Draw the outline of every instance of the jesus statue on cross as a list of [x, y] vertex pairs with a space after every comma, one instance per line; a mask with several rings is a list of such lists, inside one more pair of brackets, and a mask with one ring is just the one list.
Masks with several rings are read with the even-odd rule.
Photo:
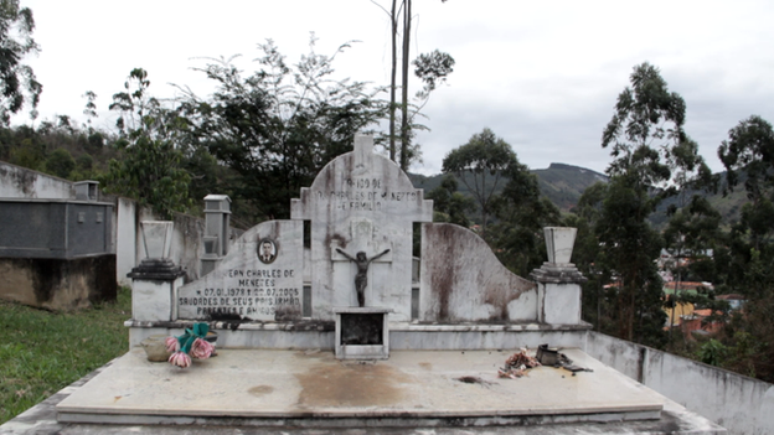
[[354, 258], [339, 248], [336, 248], [336, 251], [343, 255], [348, 259], [356, 264], [358, 270], [355, 277], [355, 281], [358, 303], [360, 307], [364, 307], [365, 303], [364, 291], [367, 285], [367, 274], [368, 268], [371, 262], [387, 254], [391, 249], [387, 249], [369, 259], [368, 259], [364, 251], [360, 251], [356, 253], [356, 258]]

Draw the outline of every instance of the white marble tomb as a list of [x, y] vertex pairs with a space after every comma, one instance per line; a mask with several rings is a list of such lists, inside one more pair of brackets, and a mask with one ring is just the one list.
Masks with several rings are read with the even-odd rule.
[[[301, 189], [299, 198], [291, 201], [291, 219], [264, 222], [244, 233], [209, 274], [176, 290], [174, 312], [160, 320], [225, 320], [292, 322], [306, 320], [334, 321], [336, 308], [358, 306], [355, 278], [359, 268], [351, 259], [361, 252], [371, 261], [367, 267], [364, 307], [388, 309], [390, 322], [460, 323], [465, 322], [525, 323], [536, 322], [560, 325], [579, 325], [579, 286], [574, 282], [560, 285], [561, 289], [554, 291], [555, 277], [551, 274], [551, 289], [513, 274], [502, 265], [485, 242], [474, 231], [456, 225], [432, 223], [433, 205], [394, 162], [374, 152], [372, 136], [356, 136], [354, 150], [337, 157], [322, 169], [310, 187]], [[562, 268], [574, 268], [569, 262], [573, 235], [564, 229], [550, 229], [561, 236], [549, 264], [559, 261]], [[412, 257], [414, 223], [421, 223], [421, 258]], [[412, 283], [412, 264], [419, 260], [420, 279]], [[304, 221], [309, 221], [308, 247], [304, 247]], [[544, 297], [552, 289], [550, 304]], [[558, 308], [545, 312], [548, 305]], [[412, 290], [419, 293], [412, 301]]]

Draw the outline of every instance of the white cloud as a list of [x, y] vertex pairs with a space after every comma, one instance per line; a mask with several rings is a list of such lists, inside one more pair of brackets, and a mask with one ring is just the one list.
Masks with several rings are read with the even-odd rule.
[[[671, 90], [682, 94], [688, 105], [687, 133], [699, 141], [701, 149], [715, 170], [722, 169], [714, 152], [731, 127], [753, 113], [773, 121], [774, 82], [770, 81], [774, 57], [767, 43], [774, 39], [774, 6], [766, 2], [659, 1], [641, 2], [599, 1], [506, 2], [500, 1], [427, 0], [414, 2], [416, 16], [411, 56], [437, 48], [452, 54], [457, 63], [448, 85], [438, 90], [425, 109], [432, 132], [418, 135], [424, 147], [425, 167], [415, 169], [427, 173], [438, 172], [444, 154], [487, 126], [512, 144], [522, 162], [538, 169], [555, 160], [603, 171], [610, 159], [599, 145], [601, 133], [634, 65], [647, 61], [659, 67]], [[80, 97], [87, 89], [97, 92], [100, 109], [105, 109], [131, 69], [139, 66], [149, 71], [154, 95], [169, 96], [174, 92], [166, 83], [189, 85], [200, 94], [212, 89], [202, 74], [189, 70], [204, 63], [194, 57], [244, 54], [241, 65], [251, 69], [250, 60], [258, 56], [256, 44], [272, 37], [292, 62], [306, 49], [310, 30], [316, 32], [319, 52], [331, 53], [341, 42], [361, 40], [334, 63], [341, 76], [383, 84], [388, 83], [390, 58], [389, 25], [385, 13], [366, 0], [257, 2], [231, 1], [61, 1], [21, 1], [32, 9], [38, 26], [34, 35], [44, 50], [30, 62], [44, 87], [40, 111], [45, 118], [59, 113], [79, 117], [86, 101]]]

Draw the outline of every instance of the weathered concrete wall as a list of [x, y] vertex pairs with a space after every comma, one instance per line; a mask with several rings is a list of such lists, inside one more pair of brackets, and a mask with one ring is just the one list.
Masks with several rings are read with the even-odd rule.
[[32, 306], [53, 310], [67, 311], [86, 307], [93, 302], [116, 299], [117, 288], [115, 278], [115, 255], [110, 254], [66, 260], [62, 259], [12, 258], [0, 258], [0, 297]]
[[[185, 279], [186, 283], [196, 280], [201, 276], [201, 260], [204, 254], [205, 219], [176, 212], [173, 217], [174, 227], [173, 241], [170, 255], [170, 259], [186, 271]], [[126, 274], [146, 257], [141, 225], [142, 221], [151, 221], [160, 220], [149, 207], [138, 207], [132, 200], [133, 207], [128, 207], [124, 214], [126, 233], [133, 234], [134, 262], [122, 276], [126, 278]], [[240, 229], [230, 228], [229, 242], [229, 250], [234, 249], [236, 241], [244, 232]], [[132, 248], [126, 248], [126, 255], [130, 254]], [[135, 228], [133, 232], [128, 228]]]
[[[198, 279], [201, 275], [201, 259], [204, 254], [205, 219], [183, 214], [177, 213], [173, 217], [174, 225], [174, 232], [172, 246], [171, 258], [186, 271], [185, 281], [188, 282]], [[232, 235], [228, 241], [231, 248], [236, 238], [232, 230]]]
[[666, 396], [690, 410], [696, 412], [726, 428], [732, 433], [761, 435], [774, 433], [774, 385], [664, 352], [595, 332], [588, 332], [584, 350], [593, 357]]
[[431, 322], [437, 321], [452, 322], [472, 321], [499, 322], [533, 322], [538, 320], [538, 301], [536, 284], [512, 273], [501, 264], [484, 240], [468, 229], [452, 224], [426, 223], [422, 225], [422, 257], [420, 277], [421, 282], [419, 316], [420, 320]]
[[59, 199], [75, 199], [75, 191], [72, 182], [25, 168], [20, 167], [6, 162], [0, 161], [0, 198], [36, 198]]
[[[110, 235], [110, 250], [116, 254], [115, 280], [121, 285], [131, 285], [131, 280], [126, 276], [145, 256], [142, 241], [140, 222], [144, 220], [159, 220], [148, 207], [139, 207], [135, 200], [101, 193], [98, 200], [114, 204], [112, 215], [113, 229]], [[0, 198], [55, 199], [75, 199], [75, 190], [72, 182], [0, 161]], [[200, 260], [203, 254], [204, 219], [177, 213], [174, 218], [175, 224], [172, 259], [186, 270], [186, 283], [196, 279], [200, 276]], [[233, 244], [236, 239], [243, 231], [232, 228], [229, 243]]]
[[117, 261], [116, 263], [117, 280], [120, 285], [131, 285], [131, 279], [126, 276], [137, 264], [137, 251], [136, 236], [139, 229], [136, 224], [137, 217], [136, 202], [130, 199], [121, 197], [116, 197], [114, 210], [115, 234], [115, 241]]
[[[146, 257], [141, 226], [141, 222], [147, 220], [151, 221], [160, 220], [149, 207], [141, 207], [132, 199], [121, 197], [109, 197], [116, 205], [114, 214], [117, 228], [115, 242], [117, 258], [117, 280], [122, 285], [131, 285], [131, 279], [126, 275]], [[203, 243], [204, 231], [204, 219], [177, 213], [173, 217], [174, 225], [174, 231], [171, 255], [173, 261], [185, 269], [186, 273], [185, 281], [189, 282], [199, 278], [201, 267], [201, 258], [204, 253]], [[238, 229], [231, 232], [238, 233]]]
[[90, 255], [100, 255], [113, 253], [111, 236], [112, 222], [112, 204], [106, 203], [53, 199], [38, 199], [0, 198], [0, 257], [17, 258], [72, 258]]
[[471, 325], [459, 326], [442, 324], [444, 325], [392, 325], [390, 332], [390, 348], [394, 350], [472, 350], [513, 351], [522, 347], [534, 349], [542, 344], [549, 343], [553, 346], [560, 347], [577, 347], [579, 342], [585, 334], [585, 330], [577, 329], [558, 330], [546, 328], [541, 329], [537, 324], [508, 326], [502, 325]]

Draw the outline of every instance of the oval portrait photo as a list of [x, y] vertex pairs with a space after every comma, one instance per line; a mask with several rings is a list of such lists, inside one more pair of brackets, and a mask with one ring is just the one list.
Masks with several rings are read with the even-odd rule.
[[272, 239], [268, 238], [264, 238], [259, 241], [257, 247], [257, 254], [260, 261], [265, 264], [270, 264], [276, 259], [277, 255], [277, 247], [275, 243]]

